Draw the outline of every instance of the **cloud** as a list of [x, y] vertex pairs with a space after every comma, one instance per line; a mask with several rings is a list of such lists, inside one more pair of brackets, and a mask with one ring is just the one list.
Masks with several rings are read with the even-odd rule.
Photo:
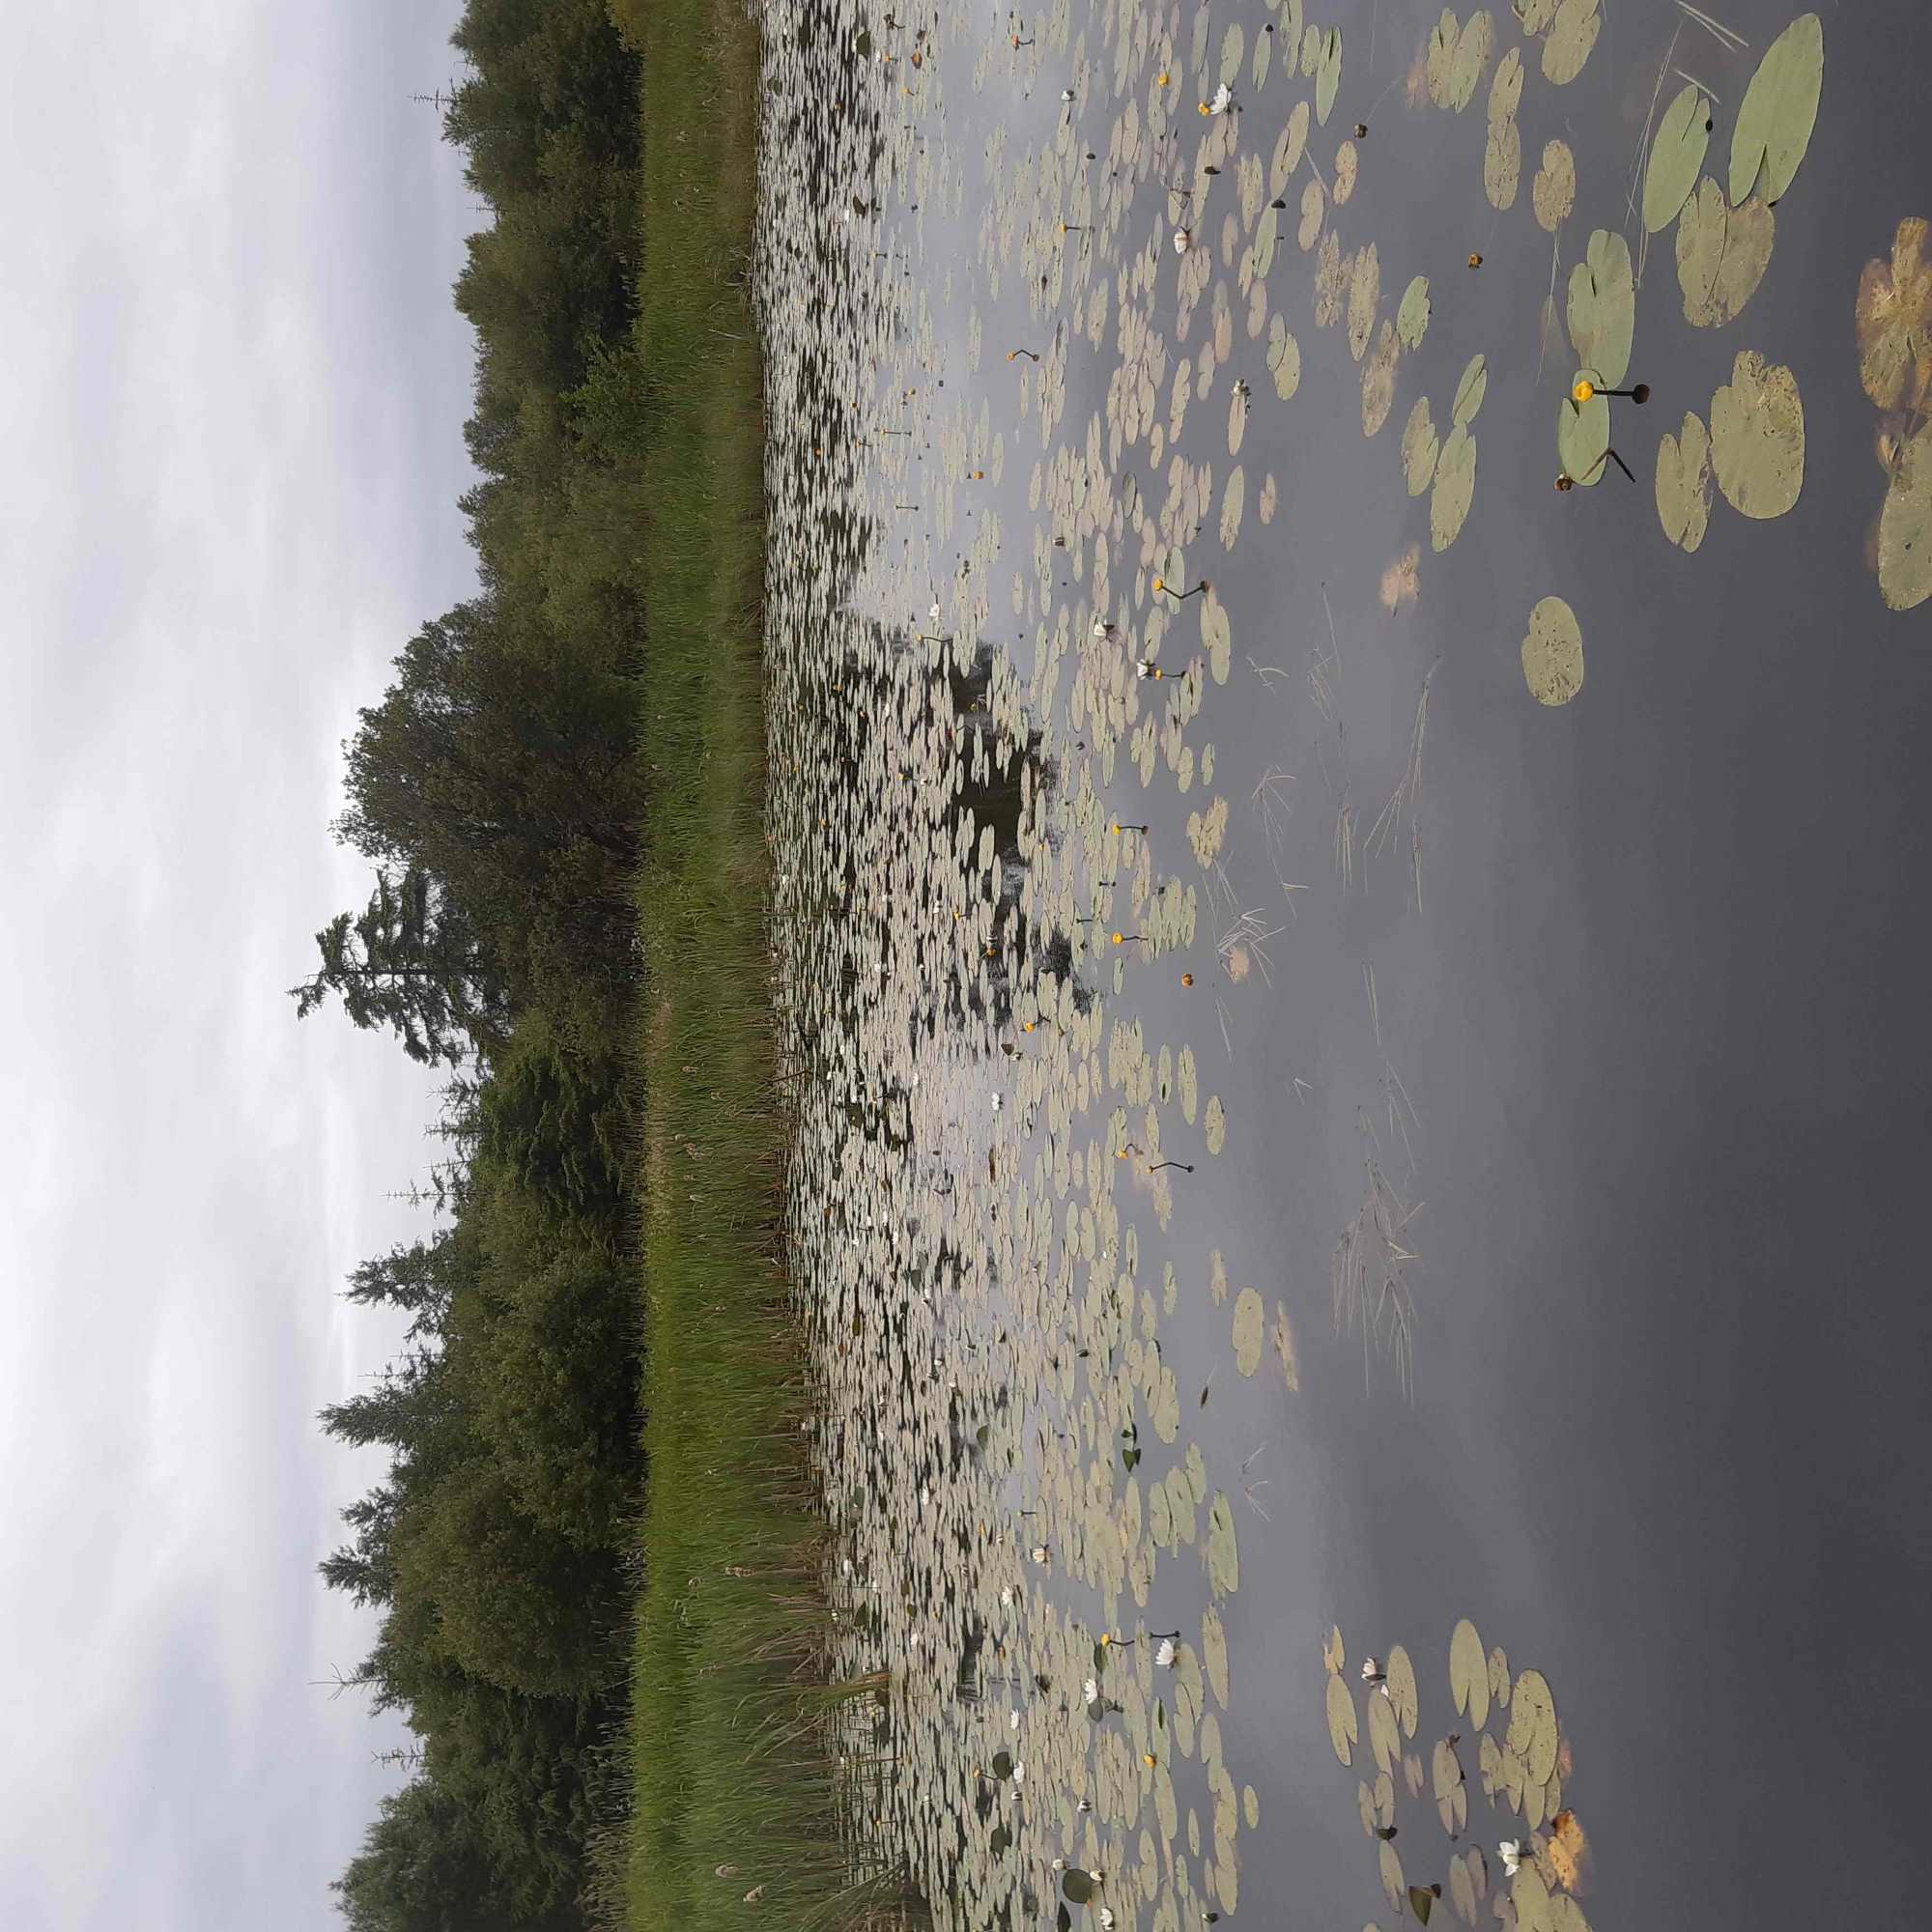
[[473, 345], [447, 297], [473, 212], [431, 110], [407, 99], [448, 78], [455, 7], [310, 0], [249, 15], [210, 1], [105, 18], [77, 9], [7, 8], [14, 96], [0, 135], [14, 259], [0, 410], [12, 427], [0, 478], [11, 702], [0, 722], [0, 860], [12, 890], [0, 935], [0, 993], [12, 1010], [0, 1203], [0, 1444], [11, 1477], [0, 1518], [0, 1615], [17, 1657], [0, 1797], [10, 1815], [0, 1885], [18, 1922], [79, 1928], [334, 1922], [327, 1890], [393, 1775], [369, 1760], [392, 1733], [309, 1682], [357, 1662], [372, 1633], [313, 1576], [340, 1510], [381, 1468], [323, 1441], [313, 1412], [379, 1365], [394, 1337], [335, 1298], [350, 1265], [420, 1225], [390, 1194], [424, 1170], [428, 1082], [391, 1046], [323, 1015], [298, 1028], [283, 989], [306, 969], [316, 927], [367, 891], [360, 865], [327, 839], [339, 800], [339, 745], [410, 631], [474, 582], [456, 507]]

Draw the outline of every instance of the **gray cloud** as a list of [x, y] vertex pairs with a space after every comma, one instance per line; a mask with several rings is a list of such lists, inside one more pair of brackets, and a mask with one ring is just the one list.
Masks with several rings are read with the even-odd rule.
[[310, 1683], [364, 1652], [371, 1630], [314, 1577], [340, 1510], [380, 1469], [321, 1440], [313, 1411], [379, 1366], [393, 1337], [335, 1298], [353, 1262], [418, 1225], [388, 1194], [424, 1170], [427, 1084], [391, 1046], [323, 1017], [298, 1029], [282, 989], [305, 969], [316, 926], [367, 890], [359, 864], [328, 844], [342, 741], [409, 631], [473, 582], [457, 511], [472, 345], [447, 296], [474, 213], [431, 110], [407, 99], [448, 78], [455, 0], [405, 10], [375, 0], [307, 0], [248, 18], [216, 5], [117, 17], [110, 35], [81, 11], [6, 7], [14, 88], [0, 141], [14, 279], [0, 305], [0, 414], [10, 426], [0, 495], [9, 702], [0, 718], [0, 853], [11, 902], [0, 931], [0, 990], [14, 1012], [1, 1171], [0, 1444], [11, 1477], [0, 1512], [0, 1619], [14, 1639], [0, 1888], [18, 1922], [91, 1928], [333, 1921], [326, 1889], [393, 1776], [370, 1759], [395, 1734]]

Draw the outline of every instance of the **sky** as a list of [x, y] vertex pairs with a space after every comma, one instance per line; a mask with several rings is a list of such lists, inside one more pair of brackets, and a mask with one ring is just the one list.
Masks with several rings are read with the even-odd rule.
[[0, 1889], [11, 1923], [79, 1931], [338, 1922], [327, 1889], [395, 1774], [373, 1759], [396, 1735], [317, 1681], [360, 1660], [373, 1630], [316, 1577], [343, 1507], [382, 1470], [321, 1437], [314, 1413], [379, 1369], [394, 1337], [337, 1293], [355, 1262], [428, 1226], [396, 1193], [426, 1173], [429, 1083], [386, 1037], [357, 1034], [334, 1011], [298, 1024], [285, 989], [310, 968], [318, 926], [367, 896], [366, 865], [332, 844], [343, 740], [410, 633], [474, 584], [458, 511], [473, 344], [449, 297], [474, 210], [433, 108], [409, 99], [450, 79], [457, 0], [172, 0], [163, 8], [86, 9], [0, 0], [0, 223], [9, 268], [0, 300], [0, 998], [14, 1014], [0, 1136], [0, 1621], [13, 1656], [0, 1697]]

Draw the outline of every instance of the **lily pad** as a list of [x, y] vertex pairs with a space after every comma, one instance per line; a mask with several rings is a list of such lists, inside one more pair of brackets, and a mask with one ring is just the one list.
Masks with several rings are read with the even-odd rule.
[[1069, 1868], [1061, 1873], [1061, 1888], [1064, 1897], [1070, 1903], [1084, 1905], [1092, 1900], [1096, 1885], [1092, 1874], [1084, 1870]]
[[1590, 237], [1584, 261], [1575, 265], [1569, 281], [1567, 312], [1569, 331], [1578, 363], [1597, 372], [1601, 388], [1622, 386], [1629, 370], [1635, 311], [1633, 267], [1628, 244], [1620, 233], [1597, 228]]
[[[1506, 1747], [1522, 1759], [1527, 1782], [1545, 1785], [1555, 1768], [1558, 1741], [1558, 1729], [1552, 1695], [1543, 1674], [1530, 1668], [1520, 1673], [1514, 1685]], [[1580, 683], [1580, 639], [1577, 636], [1578, 679]], [[1564, 606], [1572, 631], [1576, 621]], [[1546, 605], [1559, 600], [1545, 599]]]
[[1275, 36], [1270, 33], [1264, 32], [1257, 35], [1250, 69], [1250, 84], [1257, 95], [1263, 91], [1270, 71]]
[[1489, 1669], [1492, 1702], [1500, 1708], [1508, 1708], [1512, 1678], [1506, 1654], [1500, 1646], [1493, 1646], [1489, 1655]]
[[1353, 138], [1344, 138], [1338, 146], [1333, 172], [1333, 203], [1338, 207], [1345, 205], [1352, 195], [1359, 168], [1359, 151]]
[[1406, 1889], [1406, 1878], [1400, 1858], [1391, 1842], [1383, 1839], [1378, 1849], [1378, 1872], [1382, 1887], [1392, 1908], [1401, 1911]]
[[1521, 148], [1520, 131], [1514, 117], [1489, 123], [1484, 160], [1484, 183], [1486, 195], [1492, 206], [1501, 212], [1512, 208], [1519, 193], [1521, 162]]
[[1487, 9], [1478, 9], [1462, 28], [1448, 85], [1448, 103], [1457, 114], [1464, 111], [1472, 99], [1492, 58], [1494, 42], [1494, 23]]
[[1716, 182], [1707, 176], [1682, 210], [1676, 240], [1677, 268], [1687, 320], [1696, 327], [1719, 327], [1739, 315], [1764, 274], [1775, 242], [1775, 217], [1767, 202], [1755, 196], [1735, 210], [1728, 208]]
[[1341, 1764], [1348, 1767], [1351, 1762], [1351, 1747], [1359, 1739], [1359, 1727], [1352, 1695], [1346, 1680], [1331, 1672], [1326, 1679], [1325, 1697], [1326, 1724], [1331, 1745]]
[[1338, 1626], [1333, 1626], [1329, 1634], [1323, 1641], [1322, 1658], [1324, 1668], [1331, 1673], [1340, 1673], [1346, 1662], [1346, 1650], [1343, 1635]]
[[[1584, 676], [1582, 641], [1575, 612], [1564, 599], [1553, 595], [1543, 597], [1531, 611], [1528, 628], [1520, 651], [1526, 686], [1539, 703], [1553, 707], [1568, 703], [1581, 688]], [[1523, 1709], [1520, 1683], [1516, 1713]], [[1553, 1757], [1553, 1711], [1551, 1752]]]
[[1293, 397], [1298, 386], [1301, 366], [1298, 344], [1278, 314], [1271, 318], [1266, 360], [1278, 397], [1285, 401]]
[[1455, 1710], [1467, 1715], [1472, 1725], [1479, 1730], [1485, 1725], [1489, 1712], [1490, 1696], [1486, 1658], [1476, 1627], [1466, 1618], [1458, 1622], [1452, 1634], [1449, 1659], [1449, 1676]]
[[1711, 493], [1710, 441], [1704, 423], [1694, 412], [1687, 412], [1680, 435], [1663, 434], [1659, 446], [1655, 491], [1660, 520], [1667, 539], [1688, 553], [1696, 551], [1707, 529]]
[[1375, 349], [1364, 365], [1362, 387], [1362, 420], [1364, 437], [1375, 437], [1383, 425], [1392, 407], [1399, 352], [1395, 326], [1386, 316], [1380, 323]]
[[1472, 422], [1481, 408], [1487, 392], [1488, 376], [1486, 357], [1480, 352], [1471, 356], [1459, 381], [1452, 409], [1452, 421], [1455, 426], [1465, 427]]
[[1278, 138], [1271, 158], [1269, 177], [1270, 197], [1281, 198], [1303, 155], [1309, 124], [1309, 105], [1305, 99], [1295, 102]]
[[1210, 1582], [1217, 1596], [1235, 1593], [1238, 1589], [1239, 1574], [1237, 1546], [1234, 1514], [1226, 1495], [1217, 1492], [1209, 1511], [1207, 1561]]
[[1891, 610], [1911, 610], [1932, 595], [1932, 424], [1923, 425], [1903, 448], [1881, 514], [1878, 542], [1878, 576], [1883, 598]]
[[1656, 126], [1646, 171], [1642, 200], [1642, 216], [1647, 232], [1657, 233], [1668, 226], [1681, 211], [1696, 184], [1711, 136], [1711, 107], [1699, 85], [1690, 81], [1673, 99]]
[[1512, 45], [1498, 64], [1492, 83], [1487, 111], [1489, 122], [1493, 123], [1514, 117], [1520, 103], [1523, 82], [1523, 66], [1520, 48]]
[[1249, 254], [1256, 276], [1265, 276], [1272, 267], [1279, 232], [1278, 213], [1271, 204], [1262, 210]]
[[1467, 1869], [1462, 1858], [1451, 1859], [1449, 1870], [1449, 1889], [1452, 1905], [1457, 1914], [1472, 1928], [1476, 1922], [1476, 1903]]
[[1245, 49], [1244, 30], [1237, 21], [1229, 25], [1224, 35], [1220, 54], [1218, 78], [1221, 83], [1232, 87], [1240, 69]]
[[1909, 217], [1898, 223], [1889, 263], [1875, 259], [1867, 263], [1861, 277], [1856, 305], [1856, 327], [1861, 358], [1861, 378], [1868, 397], [1882, 410], [1918, 410], [1932, 392], [1932, 257], [1927, 257], [1928, 224], [1924, 218]]
[[1733, 507], [1753, 520], [1784, 515], [1797, 501], [1804, 479], [1805, 436], [1802, 399], [1792, 370], [1782, 365], [1768, 364], [1755, 351], [1740, 351], [1735, 359], [1731, 383], [1714, 393], [1711, 414], [1712, 455], [1718, 485]]
[[1574, 156], [1567, 143], [1559, 138], [1546, 142], [1540, 168], [1532, 184], [1532, 207], [1538, 225], [1552, 234], [1568, 216], [1574, 206], [1577, 183]]
[[1325, 194], [1320, 183], [1312, 178], [1303, 186], [1300, 208], [1300, 219], [1297, 230], [1297, 243], [1304, 252], [1313, 247], [1321, 232], [1325, 211]]
[[1310, 22], [1303, 30], [1300, 51], [1300, 69], [1304, 77], [1314, 77], [1321, 60], [1322, 37], [1320, 29]]
[[1518, 0], [1514, 8], [1525, 36], [1533, 38], [1543, 35], [1549, 28], [1561, 0]]
[[1372, 1750], [1381, 1771], [1388, 1773], [1401, 1762], [1400, 1725], [1391, 1700], [1377, 1687], [1366, 1699], [1368, 1736]]
[[1449, 92], [1460, 43], [1461, 27], [1454, 10], [1445, 8], [1431, 34], [1425, 60], [1424, 81], [1429, 100], [1436, 106], [1446, 108], [1449, 100]]
[[1596, 394], [1580, 404], [1566, 396], [1558, 402], [1557, 444], [1561, 473], [1581, 487], [1595, 487], [1603, 478], [1607, 467], [1606, 452], [1609, 445], [1609, 402], [1602, 394]]
[[1316, 72], [1315, 103], [1317, 120], [1320, 125], [1325, 126], [1333, 107], [1343, 71], [1343, 43], [1342, 28], [1336, 26], [1328, 29], [1322, 40], [1320, 61]]
[[1437, 434], [1433, 423], [1428, 397], [1419, 396], [1412, 408], [1404, 431], [1401, 449], [1408, 494], [1416, 497], [1428, 490], [1435, 473], [1439, 448]]
[[1729, 200], [1736, 207], [1755, 190], [1774, 205], [1785, 193], [1806, 151], [1815, 124], [1821, 93], [1824, 51], [1822, 21], [1816, 13], [1795, 18], [1768, 48], [1743, 98], [1733, 131], [1728, 179]]
[[1376, 242], [1370, 242], [1357, 251], [1351, 262], [1349, 283], [1348, 338], [1352, 357], [1359, 362], [1367, 349], [1373, 329], [1379, 294], [1379, 265]]
[[1399, 305], [1396, 321], [1396, 331], [1403, 345], [1411, 350], [1419, 347], [1429, 324], [1432, 307], [1428, 277], [1418, 274], [1409, 283]]
[[1597, 41], [1602, 25], [1600, 0], [1560, 0], [1544, 44], [1543, 71], [1546, 78], [1554, 86], [1568, 85], [1579, 74]]
[[1388, 1696], [1406, 1737], [1413, 1738], [1419, 1715], [1419, 1693], [1413, 1664], [1405, 1647], [1398, 1643], [1391, 1649], [1385, 1667]]
[[1458, 423], [1441, 445], [1435, 465], [1431, 508], [1432, 548], [1438, 553], [1446, 550], [1459, 535], [1472, 502], [1477, 465], [1476, 441], [1464, 425]]
[[1233, 1326], [1233, 1338], [1237, 1369], [1242, 1376], [1251, 1377], [1259, 1365], [1263, 1351], [1264, 1324], [1264, 1306], [1261, 1294], [1250, 1286], [1242, 1290], [1236, 1298]]

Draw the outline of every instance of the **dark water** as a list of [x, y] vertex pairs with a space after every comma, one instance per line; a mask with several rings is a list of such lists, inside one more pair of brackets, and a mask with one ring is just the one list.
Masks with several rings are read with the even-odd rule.
[[[1731, 7], [1739, 54], [1664, 4], [1617, 6], [1576, 83], [1523, 87], [1521, 197], [1501, 214], [1482, 195], [1484, 86], [1464, 115], [1406, 106], [1398, 85], [1437, 10], [1382, 4], [1340, 10], [1349, 61], [1318, 159], [1363, 118], [1360, 183], [1335, 226], [1379, 249], [1384, 315], [1415, 271], [1432, 279], [1433, 322], [1373, 440], [1343, 330], [1316, 327], [1293, 211], [1267, 284], [1303, 355], [1300, 390], [1280, 403], [1236, 292], [1233, 350], [1178, 445], [1216, 485], [1187, 556], [1234, 621], [1233, 666], [1184, 733], [1215, 765], [1182, 796], [1164, 765], [1146, 788], [1065, 706], [1093, 610], [1094, 545], [1028, 496], [1034, 462], [1106, 426], [1124, 264], [1160, 251], [1144, 316], [1171, 344], [1159, 403], [1210, 328], [1207, 298], [1180, 343], [1162, 168], [1148, 156], [1127, 219], [1055, 263], [986, 262], [987, 144], [1103, 170], [1117, 115], [1107, 14], [1042, 17], [1015, 51], [1002, 15], [942, 14], [916, 96], [876, 88], [876, 139], [814, 155], [821, 199], [864, 195], [835, 341], [796, 298], [777, 360], [822, 358], [847, 427], [910, 426], [903, 446], [871, 437], [838, 488], [788, 484], [803, 554], [817, 519], [864, 508], [848, 583], [780, 556], [774, 594], [797, 598], [795, 690], [820, 692], [826, 640], [858, 611], [905, 643], [938, 595], [942, 633], [992, 648], [1027, 694], [1064, 610], [1072, 645], [1053, 702], [1031, 711], [1038, 781], [1073, 851], [1083, 778], [1105, 818], [1145, 822], [1152, 869], [1204, 895], [1193, 946], [1073, 952], [1104, 1015], [1194, 1055], [1231, 1122], [1225, 1152], [1163, 1107], [1174, 1213], [1163, 1230], [1122, 1165], [1116, 1194], [1140, 1248], [1130, 1293], [1184, 1285], [1158, 1336], [1182, 1396], [1172, 1448], [1137, 1415], [1146, 1480], [1193, 1444], [1237, 1511], [1241, 1583], [1223, 1603], [1234, 1691], [1220, 1723], [1236, 1783], [1255, 1786], [1262, 1825], [1239, 1834], [1239, 1917], [1309, 1924], [1391, 1917], [1321, 1719], [1321, 1637], [1339, 1623], [1354, 1661], [1406, 1642], [1424, 1685], [1417, 1752], [1449, 1727], [1446, 1643], [1459, 1616], [1548, 1678], [1576, 1768], [1564, 1788], [1596, 1846], [1585, 1908], [1594, 1923], [1916, 1922], [1910, 1768], [1932, 1700], [1914, 1642], [1932, 1585], [1924, 1395], [1932, 1346], [1914, 1207], [1932, 1145], [1918, 881], [1931, 791], [1932, 610], [1886, 611], [1864, 552], [1885, 490], [1852, 327], [1858, 275], [1906, 213], [1932, 213], [1931, 15], [1826, 7], [1824, 101], [1761, 287], [1723, 329], [1684, 322], [1667, 231], [1651, 242], [1631, 366], [1653, 399], [1614, 419], [1636, 480], [1558, 495], [1551, 427], [1573, 352], [1538, 341], [1551, 245], [1525, 205], [1545, 139], [1570, 141], [1579, 181], [1556, 298], [1591, 226], [1624, 226], [1631, 163], [1666, 46], [1720, 101], [1707, 170], [1722, 180], [1730, 117], [1785, 8]], [[892, 735], [892, 753], [839, 778], [841, 875], [893, 909], [824, 939], [867, 992], [823, 1011], [850, 1062], [897, 1056], [901, 1127], [889, 1153], [809, 1124], [800, 1179], [812, 1208], [900, 1229], [902, 1245], [821, 1262], [820, 1293], [879, 1337], [871, 1382], [854, 1380], [851, 1540], [876, 1573], [900, 1551], [944, 1652], [999, 1618], [977, 1523], [1037, 1491], [1037, 1431], [1077, 1414], [1053, 1365], [1082, 1344], [1081, 1391], [1098, 1387], [1103, 1322], [1041, 1322], [1006, 1190], [1102, 1132], [1114, 1093], [1057, 1128], [1013, 1084], [1029, 1041], [996, 999], [941, 1022], [932, 962], [954, 957], [958, 881], [890, 786], [938, 743]], [[997, 1808], [1018, 1840], [989, 1861], [983, 1818], [950, 1835], [988, 1741], [905, 1698], [894, 1825], [959, 1923], [1036, 1922], [1052, 1855], [1082, 1856], [1040, 1770]], [[1784, 518], [1750, 523], [1718, 497], [1694, 556], [1662, 539], [1651, 488], [1657, 436], [1710, 401], [1746, 346], [1798, 372], [1808, 438], [1804, 491]], [[1395, 451], [1411, 398], [1426, 390], [1444, 430], [1458, 373], [1477, 350], [1489, 358], [1473, 510], [1439, 555]], [[1374, 1163], [1402, 1206], [1411, 1365], [1336, 1323], [1332, 1269]], [[1207, 1281], [1210, 1251], [1292, 1320], [1300, 1372], [1240, 1378]], [[1531, 604], [1564, 596], [1584, 632], [1585, 686], [1560, 710], [1529, 699], [1517, 653]], [[892, 1470], [940, 1468], [940, 1415], [991, 1417], [990, 1448], [960, 1463], [948, 1547]], [[985, 1290], [929, 1317], [891, 1280], [943, 1238]], [[1248, 511], [1232, 553], [1215, 539], [1234, 379], [1255, 391], [1241, 449]], [[1209, 1590], [1193, 1564], [1161, 1558], [1144, 1620], [1194, 1634]], [[1101, 841], [1068, 901], [1127, 920], [1132, 840]], [[1134, 1623], [1135, 1602], [1062, 1574], [1040, 1595], [1082, 1633]], [[1236, 149], [1266, 156], [1303, 80], [1246, 87]], [[1426, 1884], [1450, 1851], [1426, 1795], [1400, 1801], [1407, 1875]], [[1133, 538], [1114, 549], [1108, 611], [1136, 636], [1151, 600]], [[1065, 413], [1042, 444], [1037, 374], [1005, 355], [1062, 340]], [[1219, 888], [1190, 851], [1184, 821], [1219, 795], [1230, 804]], [[1250, 906], [1270, 932], [1237, 981], [1215, 956], [1215, 934]], [[1419, 541], [1419, 596], [1392, 613], [1378, 595], [1384, 567]], [[1183, 153], [1196, 144], [1190, 12], [1177, 14]], [[853, 69], [852, 18], [827, 19], [818, 74]], [[1167, 1890], [1111, 1895], [1119, 1923], [1161, 1923]], [[1426, 689], [1420, 773], [1383, 839], [1371, 833], [1408, 771]], [[1522, 1834], [1472, 1788], [1470, 1842]], [[1208, 68], [1229, 23], [1261, 32], [1264, 8], [1212, 8]], [[1108, 468], [1166, 496], [1145, 440]], [[1186, 612], [1158, 648], [1177, 674], [1198, 649]], [[1210, 1809], [1200, 1766], [1175, 1764], [1180, 1808]], [[1100, 282], [1114, 291], [1097, 349], [1076, 332]], [[982, 407], [1005, 462], [970, 453]], [[792, 972], [821, 996], [824, 956]], [[1271, 830], [1253, 792], [1273, 772]]]

